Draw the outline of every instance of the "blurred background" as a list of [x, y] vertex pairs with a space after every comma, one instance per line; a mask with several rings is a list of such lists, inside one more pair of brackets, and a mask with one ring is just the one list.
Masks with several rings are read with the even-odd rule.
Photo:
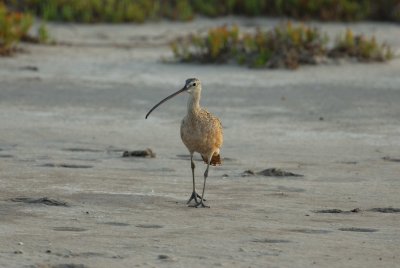
[[143, 22], [149, 20], [169, 19], [187, 21], [199, 16], [216, 17], [230, 15], [259, 16], [289, 17], [298, 19], [330, 21], [330, 20], [341, 21], [371, 20], [392, 21], [400, 21], [400, 0], [384, 0], [380, 1], [368, 0], [252, 0], [152, 0], [87, 0], [83, 1], [77, 0], [5, 0], [4, 2], [9, 8], [34, 14], [45, 20], [94, 23], [99, 22]]
[[[56, 43], [57, 36], [52, 38], [46, 26], [46, 22], [69, 22], [93, 24], [98, 23], [135, 23], [177, 21], [191, 21], [197, 18], [213, 18], [230, 16], [251, 17], [265, 17], [299, 21], [334, 21], [343, 22], [372, 21], [381, 21], [400, 22], [400, 0], [385, 0], [381, 1], [363, 0], [242, 0], [169, 0], [88, 0], [84, 1], [74, 0], [2, 0], [0, 4], [0, 55], [9, 55], [16, 51], [15, 45], [20, 41], [26, 41], [34, 43]], [[323, 39], [324, 34], [309, 28], [295, 28], [287, 25], [281, 28], [275, 29], [279, 34], [271, 37], [270, 33], [262, 33], [269, 41], [261, 40], [257, 36], [245, 37], [243, 41], [238, 39], [240, 29], [229, 29], [225, 28], [213, 29], [206, 39], [198, 38], [182, 40], [175, 40], [170, 46], [177, 60], [189, 62], [226, 62], [228, 58], [237, 58], [240, 65], [244, 63], [253, 67], [286, 67], [294, 70], [299, 65], [298, 58], [310, 58], [308, 54], [325, 54], [335, 57], [344, 55], [364, 60], [383, 61], [392, 58], [392, 51], [376, 42], [373, 36], [369, 41], [362, 36], [356, 36], [349, 30], [336, 38], [336, 47], [330, 52], [324, 47], [328, 40]], [[290, 63], [280, 63], [273, 59], [277, 49], [282, 46], [287, 47], [282, 54], [288, 54], [295, 55], [285, 60]], [[308, 50], [307, 55], [292, 47], [292, 43], [304, 50]], [[315, 63], [319, 60], [312, 56], [312, 60], [306, 59], [304, 63]], [[32, 25], [36, 25], [36, 34], [30, 35]], [[194, 50], [207, 52], [200, 55], [193, 53]], [[280, 32], [285, 36], [279, 42]], [[247, 53], [236, 53], [239, 51], [247, 51]], [[36, 24], [34, 18], [40, 18]]]

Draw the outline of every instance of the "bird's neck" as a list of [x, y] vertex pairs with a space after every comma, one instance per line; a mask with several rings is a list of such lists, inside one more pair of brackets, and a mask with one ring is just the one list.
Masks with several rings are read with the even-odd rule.
[[200, 109], [200, 92], [196, 92], [194, 93], [189, 95], [189, 97], [187, 105], [188, 110], [188, 114], [196, 114]]

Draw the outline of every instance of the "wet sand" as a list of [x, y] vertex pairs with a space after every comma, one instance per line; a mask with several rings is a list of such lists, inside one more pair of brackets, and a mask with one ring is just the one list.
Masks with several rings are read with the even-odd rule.
[[[189, 24], [174, 23], [108, 26], [50, 25], [51, 36], [70, 45], [50, 46], [25, 45], [26, 53], [0, 61], [0, 267], [285, 267], [394, 267], [399, 264], [400, 226], [400, 59], [383, 64], [366, 64], [346, 63], [303, 67], [296, 71], [280, 70], [253, 70], [236, 66], [179, 64], [164, 64], [161, 59], [171, 57], [167, 44], [170, 39], [180, 33], [233, 21], [240, 25], [270, 27], [278, 21], [227, 18], [218, 20], [198, 20]], [[146, 112], [162, 98], [180, 88], [187, 77], [199, 77], [203, 83], [202, 105], [222, 119], [226, 141], [221, 152], [225, 160], [223, 166], [210, 168], [205, 197], [210, 209], [191, 209], [185, 204], [191, 193], [191, 170], [187, 152], [179, 137], [179, 124], [186, 111], [187, 96], [183, 95], [167, 102], [145, 120]], [[349, 26], [360, 32], [377, 35], [379, 39], [387, 40], [398, 52], [400, 47], [400, 28], [392, 24], [358, 23]], [[156, 154], [155, 158], [122, 157], [124, 151], [143, 150], [150, 147]], [[266, 176], [257, 173], [270, 167], [304, 176]], [[197, 190], [201, 190], [205, 166], [196, 155]], [[319, 25], [333, 35], [350, 24], [333, 23]]]

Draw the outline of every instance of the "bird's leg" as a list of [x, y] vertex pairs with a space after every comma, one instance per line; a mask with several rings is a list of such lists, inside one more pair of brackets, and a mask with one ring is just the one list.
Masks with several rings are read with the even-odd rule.
[[197, 199], [202, 197], [200, 195], [196, 193], [195, 188], [195, 179], [194, 175], [195, 165], [193, 161], [193, 153], [190, 154], [191, 158], [191, 166], [193, 182], [193, 191], [187, 203], [188, 205], [194, 198], [195, 203], [197, 204], [199, 203]]
[[206, 184], [206, 180], [208, 176], [208, 172], [211, 160], [211, 157], [209, 157], [207, 166], [206, 170], [204, 174], [204, 181], [202, 194], [200, 202], [195, 205], [196, 209], [197, 207], [208, 208], [211, 206], [205, 205], [203, 201], [205, 201], [204, 196], [205, 188]]

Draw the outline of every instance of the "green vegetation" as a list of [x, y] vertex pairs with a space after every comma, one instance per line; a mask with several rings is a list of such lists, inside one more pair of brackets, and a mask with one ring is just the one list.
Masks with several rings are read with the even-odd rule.
[[48, 43], [50, 40], [49, 34], [46, 26], [43, 22], [38, 29], [38, 42], [41, 43]]
[[[0, 55], [12, 54], [20, 40], [38, 43], [49, 43], [49, 36], [45, 23], [40, 26], [36, 37], [26, 35], [33, 21], [31, 14], [35, 14], [46, 20], [50, 20], [93, 23], [98, 22], [143, 22], [149, 19], [167, 18], [174, 20], [192, 20], [197, 14], [213, 17], [232, 14], [250, 16], [288, 16], [301, 19], [340, 20], [355, 20], [368, 19], [400, 21], [400, 0], [386, 0], [382, 1], [364, 0], [221, 0], [67, 0], [0, 0]], [[367, 38], [363, 36], [354, 36], [350, 30], [337, 37], [333, 48], [327, 49], [328, 37], [317, 29], [301, 25], [294, 25], [287, 23], [267, 32], [258, 30], [252, 34], [239, 32], [238, 27], [220, 27], [209, 30], [206, 36], [192, 35], [180, 38], [171, 43], [171, 47], [177, 59], [184, 62], [219, 63], [234, 62], [252, 67], [285, 68], [295, 69], [301, 64], [315, 64], [325, 58], [353, 57], [360, 61], [384, 61], [394, 57], [391, 50], [386, 44], [378, 44], [375, 38]], [[12, 12], [8, 9], [17, 10]]]
[[329, 52], [329, 56], [334, 57], [353, 57], [361, 61], [385, 61], [389, 59], [393, 58], [393, 53], [391, 49], [388, 45], [384, 44], [378, 44], [374, 36], [369, 39], [362, 35], [354, 36], [351, 30], [348, 29], [345, 34], [343, 34], [337, 37], [335, 45], [333, 49]]
[[171, 48], [177, 60], [183, 62], [216, 63], [220, 63], [233, 62], [251, 67], [262, 68], [284, 68], [295, 69], [302, 64], [316, 64], [322, 60], [320, 59], [350, 57], [362, 61], [386, 61], [393, 57], [390, 47], [384, 44], [378, 44], [373, 36], [369, 39], [363, 36], [355, 36], [349, 29], [345, 34], [338, 37], [334, 46], [329, 50], [327, 46], [329, 39], [327, 35], [320, 32], [317, 28], [313, 28], [303, 25], [295, 26], [289, 22], [276, 27], [269, 31], [264, 32], [259, 30], [252, 34], [248, 33], [242, 34], [237, 26], [228, 27], [224, 26], [210, 29], [206, 35], [190, 35], [183, 37], [177, 39], [171, 43]]
[[34, 43], [51, 43], [48, 31], [46, 26], [43, 22], [39, 27], [36, 36], [29, 35], [28, 32], [33, 24], [33, 17], [29, 14], [24, 13], [20, 12], [15, 12], [8, 10], [4, 4], [0, 2], [0, 56], [9, 56], [20, 49], [17, 48], [17, 46], [20, 41]]
[[[5, 1], [10, 5], [24, 11], [31, 12], [46, 20], [53, 21], [80, 22], [90, 23], [95, 22], [130, 22], [128, 21], [140, 22], [157, 17], [161, 11], [161, 5], [162, 1], [152, 0], [87, 0], [83, 1], [79, 0], [26, 0], [22, 1], [14, 0]], [[174, 18], [173, 10], [170, 8], [163, 10], [163, 16]], [[171, 7], [178, 8], [182, 8], [183, 1], [177, 1], [177, 5], [171, 5]]]
[[239, 31], [238, 27], [234, 26], [229, 29], [226, 26], [210, 29], [206, 37], [193, 35], [193, 34], [186, 37], [180, 37], [170, 44], [175, 56], [183, 62], [221, 63], [227, 62], [231, 56], [236, 54], [236, 51], [239, 47]]
[[23, 36], [25, 36], [30, 28], [33, 22], [32, 16], [16, 12], [11, 12], [0, 2], [0, 56], [9, 55], [16, 51], [16, 46]]
[[326, 44], [328, 37], [320, 33], [319, 29], [307, 27], [306, 25], [293, 26], [290, 22], [276, 27], [270, 31], [266, 32], [258, 31], [254, 34], [248, 34], [244, 35], [239, 56], [239, 63], [248, 65], [252, 67], [259, 67], [280, 68], [285, 67], [291, 69], [295, 69], [301, 64], [315, 64], [322, 55], [326, 54]]
[[400, 21], [400, 0], [384, 0], [380, 1], [372, 0], [83, 0], [4, 0], [7, 4], [22, 11], [29, 11], [46, 20], [85, 22], [141, 22], [151, 19], [167, 18], [175, 20], [189, 20], [198, 15], [213, 17], [231, 14], [249, 16], [282, 16], [300, 19], [337, 20], [343, 21], [370, 20], [377, 20]]

